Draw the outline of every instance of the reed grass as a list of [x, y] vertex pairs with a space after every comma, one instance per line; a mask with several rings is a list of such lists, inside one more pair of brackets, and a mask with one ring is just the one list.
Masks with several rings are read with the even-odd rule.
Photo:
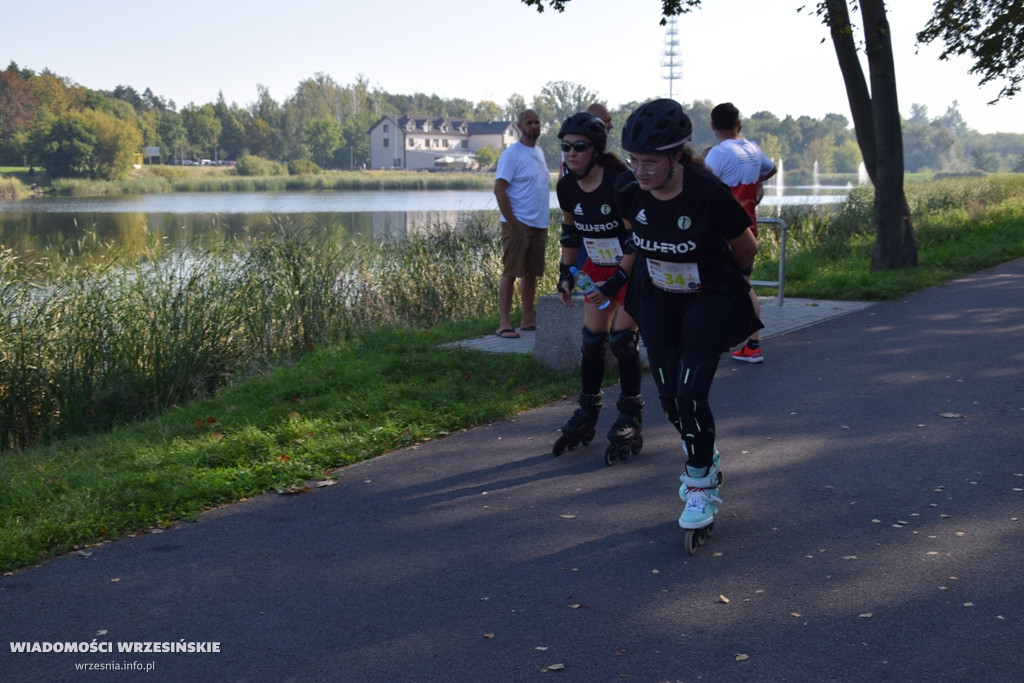
[[[495, 312], [501, 263], [493, 215], [488, 223], [481, 214], [469, 214], [466, 224], [455, 227], [438, 225], [420, 233], [375, 244], [334, 240], [282, 219], [270, 231], [243, 241], [169, 249], [164, 242], [155, 241], [141, 254], [120, 254], [102, 244], [91, 245], [92, 252], [63, 258], [58, 252], [43, 260], [23, 260], [10, 249], [0, 253], [0, 450], [18, 449], [103, 430], [209, 394], [234, 378], [375, 329], [426, 329], [442, 323], [479, 318]], [[549, 273], [543, 285], [554, 289], [554, 276]]]

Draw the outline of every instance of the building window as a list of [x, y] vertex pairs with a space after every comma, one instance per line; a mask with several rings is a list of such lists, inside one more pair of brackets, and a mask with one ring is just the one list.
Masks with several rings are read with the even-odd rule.
[[402, 159], [400, 158], [396, 158], [395, 157], [393, 166], [399, 169], [402, 165]]
[[384, 138], [383, 141], [383, 147], [388, 148], [390, 145], [390, 139], [388, 138]]
[[389, 124], [384, 124], [383, 127], [383, 131], [384, 133], [388, 133], [389, 131]]
[[415, 145], [415, 140], [411, 138], [410, 137], [407, 141], [408, 145], [407, 146], [412, 149]]
[[467, 140], [462, 140], [461, 143], [461, 148], [464, 149], [468, 149], [469, 145]]

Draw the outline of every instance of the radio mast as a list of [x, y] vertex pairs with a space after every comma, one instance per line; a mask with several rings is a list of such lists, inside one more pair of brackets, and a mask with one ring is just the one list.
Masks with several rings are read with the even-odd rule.
[[669, 80], [668, 98], [674, 99], [674, 82], [681, 79], [681, 72], [682, 64], [679, 52], [679, 46], [677, 24], [677, 17], [670, 17], [665, 30], [664, 47], [662, 66], [666, 71], [662, 78]]

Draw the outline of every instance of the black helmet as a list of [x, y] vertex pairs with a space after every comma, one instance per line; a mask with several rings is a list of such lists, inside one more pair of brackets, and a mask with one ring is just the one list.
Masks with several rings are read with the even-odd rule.
[[621, 136], [622, 148], [628, 152], [644, 154], [673, 151], [689, 140], [692, 135], [692, 124], [679, 103], [671, 99], [657, 99], [640, 106], [630, 115], [623, 128]]
[[604, 122], [600, 119], [586, 112], [578, 112], [566, 118], [563, 122], [557, 136], [560, 140], [567, 134], [576, 134], [585, 137], [594, 143], [597, 153], [603, 152], [607, 144], [607, 132]]

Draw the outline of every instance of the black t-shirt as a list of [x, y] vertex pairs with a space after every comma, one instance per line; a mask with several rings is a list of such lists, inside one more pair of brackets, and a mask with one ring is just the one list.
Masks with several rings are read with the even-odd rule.
[[741, 275], [726, 241], [741, 236], [750, 224], [749, 217], [722, 182], [706, 170], [689, 164], [683, 164], [684, 181], [682, 193], [664, 202], [642, 190], [631, 173], [620, 174], [616, 180], [616, 200], [622, 217], [630, 222], [634, 249], [648, 261], [648, 268], [656, 280], [659, 263], [665, 264], [665, 271], [682, 272], [675, 264], [696, 264], [700, 284], [693, 287], [693, 291], [735, 286], [732, 280]]
[[[565, 234], [578, 234], [583, 240], [589, 257], [598, 265], [616, 265], [623, 252], [623, 246], [629, 239], [629, 234], [618, 210], [615, 199], [615, 186], [617, 175], [612, 168], [604, 167], [601, 184], [594, 191], [586, 192], [581, 189], [574, 174], [565, 175], [557, 181], [556, 192], [560, 208], [573, 216], [573, 224], [564, 228]], [[603, 240], [615, 240], [616, 245]]]

